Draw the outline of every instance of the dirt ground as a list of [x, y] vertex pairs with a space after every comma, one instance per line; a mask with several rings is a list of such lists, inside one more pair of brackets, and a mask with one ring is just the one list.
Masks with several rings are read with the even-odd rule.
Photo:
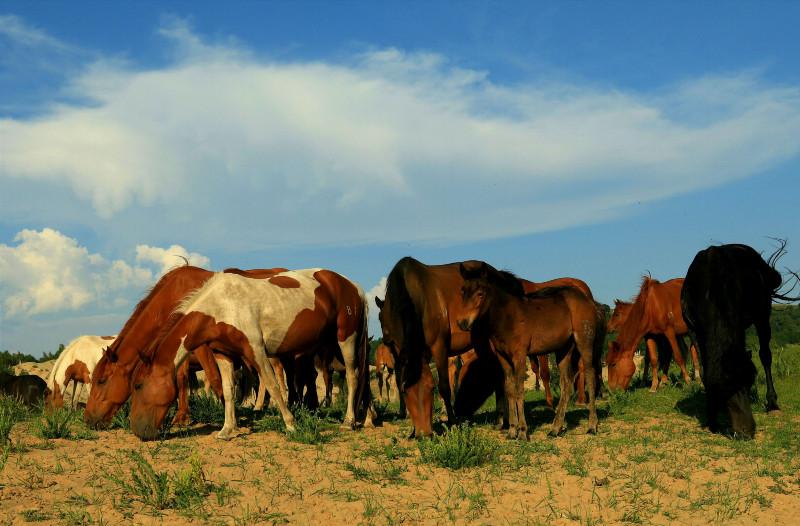
[[[756, 440], [744, 442], [708, 433], [692, 413], [697, 402], [697, 388], [666, 387], [654, 395], [642, 389], [620, 399], [601, 402], [599, 435], [585, 435], [586, 409], [572, 407], [568, 415], [569, 430], [557, 439], [545, 435], [553, 413], [544, 406], [541, 393], [533, 392], [527, 410], [532, 431], [530, 443], [510, 442], [488, 424], [489, 412], [477, 416], [479, 435], [498, 445], [498, 459], [480, 467], [450, 470], [422, 462], [417, 442], [405, 439], [410, 429], [407, 421], [390, 418], [377, 429], [328, 430], [329, 443], [307, 444], [292, 442], [280, 431], [252, 431], [226, 443], [214, 438], [217, 426], [201, 425], [170, 434], [164, 441], [144, 443], [125, 430], [101, 431], [82, 440], [37, 438], [33, 420], [17, 424], [12, 432], [12, 446], [0, 475], [0, 524], [313, 524], [742, 524], [796, 524], [800, 501], [800, 445], [796, 434], [800, 426], [800, 399], [783, 399], [784, 412], [774, 414], [756, 413], [759, 430]], [[141, 453], [156, 472], [177, 476], [198, 465], [212, 490], [189, 508], [160, 510], [123, 488], [114, 479], [132, 480], [132, 451]]]

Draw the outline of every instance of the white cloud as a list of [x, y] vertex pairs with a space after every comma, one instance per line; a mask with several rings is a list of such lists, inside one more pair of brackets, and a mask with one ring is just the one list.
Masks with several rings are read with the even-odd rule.
[[86, 308], [118, 307], [131, 304], [131, 294], [138, 294], [171, 267], [170, 254], [180, 254], [195, 262], [209, 266], [208, 258], [199, 254], [189, 252], [178, 244], [165, 249], [143, 245], [137, 247], [137, 264], [130, 264], [120, 259], [110, 260], [79, 245], [76, 239], [71, 238], [54, 229], [46, 228], [40, 231], [26, 230], [19, 232], [14, 239], [15, 245], [0, 244], [0, 291], [2, 299], [3, 318], [14, 318], [49, 313], [80, 310]]
[[174, 244], [168, 248], [163, 248], [144, 245], [138, 245], [136, 248], [136, 262], [154, 263], [160, 267], [160, 275], [164, 274], [176, 267], [181, 266], [187, 263], [196, 266], [206, 268], [210, 267], [210, 259], [198, 253], [188, 251], [182, 246]]
[[433, 240], [464, 241], [537, 232], [590, 223], [625, 212], [626, 207], [754, 175], [800, 154], [800, 86], [774, 86], [748, 73], [690, 79], [652, 94], [533, 80], [511, 86], [493, 82], [490, 73], [455, 67], [442, 55], [387, 49], [367, 52], [343, 62], [277, 61], [258, 57], [233, 41], [207, 43], [178, 20], [160, 30], [175, 51], [173, 62], [156, 69], [139, 69], [115, 62], [97, 61], [71, 80], [69, 92], [89, 105], [60, 104], [34, 119], [0, 119], [0, 176], [43, 185], [65, 185], [94, 208], [84, 219], [120, 235], [154, 238], [166, 228], [176, 237], [220, 248]]
[[366, 292], [369, 306], [369, 320], [370, 332], [374, 337], [379, 337], [381, 333], [381, 330], [378, 316], [379, 310], [375, 301], [376, 296], [377, 297], [384, 299], [386, 289], [387, 277], [385, 276], [380, 279], [376, 285]]

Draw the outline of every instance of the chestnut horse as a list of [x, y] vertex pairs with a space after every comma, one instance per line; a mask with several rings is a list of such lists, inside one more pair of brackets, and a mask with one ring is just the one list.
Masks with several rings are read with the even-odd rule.
[[46, 380], [47, 386], [50, 391], [46, 401], [51, 407], [61, 407], [64, 401], [63, 397], [71, 381], [73, 385], [71, 404], [74, 407], [78, 384], [90, 386], [91, 382], [91, 374], [102, 355], [105, 347], [113, 343], [117, 336], [105, 336], [83, 335], [73, 340], [58, 356]]
[[[666, 336], [662, 334], [648, 334], [644, 337], [647, 354], [647, 359], [649, 362], [653, 378], [657, 373], [657, 367], [661, 367], [661, 384], [666, 385], [668, 382], [667, 374], [669, 366], [672, 360], [672, 351]], [[626, 302], [615, 298], [615, 307], [609, 320], [608, 325], [608, 332], [610, 333], [619, 331], [627, 318], [627, 316], [633, 306], [633, 302]], [[700, 380], [700, 373], [697, 360], [693, 355], [694, 373], [695, 380]], [[608, 341], [608, 350], [611, 351], [615, 348], [614, 342]], [[643, 377], [646, 381], [647, 373], [646, 366], [643, 371]], [[683, 343], [682, 339], [678, 339], [679, 345]], [[684, 356], [684, 347], [682, 346], [681, 351]], [[696, 350], [693, 346], [692, 350]]]
[[[638, 294], [620, 328], [617, 340], [611, 343], [606, 359], [608, 367], [608, 384], [611, 389], [627, 389], [635, 371], [633, 357], [639, 342], [647, 335], [665, 335], [670, 345], [673, 357], [680, 368], [684, 379], [687, 384], [691, 382], [686, 368], [677, 338], [688, 335], [688, 329], [681, 312], [680, 295], [683, 278], [673, 279], [663, 283], [648, 277], [644, 277]], [[651, 357], [651, 367], [654, 373], [650, 391], [655, 391], [659, 383], [657, 370], [658, 360], [655, 350], [655, 340], [651, 339], [647, 349]], [[695, 361], [695, 372], [699, 377], [696, 347], [692, 344], [692, 356]]]
[[[112, 417], [131, 395], [131, 377], [135, 368], [140, 362], [139, 352], [147, 348], [158, 333], [160, 328], [185, 296], [205, 283], [215, 273], [201, 268], [187, 265], [171, 270], [160, 279], [144, 299], [139, 302], [117, 338], [104, 352], [92, 374], [92, 386], [84, 414], [85, 422], [92, 427], [104, 427], [110, 424]], [[223, 396], [220, 375], [210, 349], [199, 349], [194, 353], [206, 372], [206, 380], [217, 395]], [[188, 395], [185, 390], [179, 399], [178, 411], [174, 420], [175, 424], [188, 422], [189, 412], [187, 404]], [[239, 274], [244, 272], [255, 277], [269, 277], [287, 269], [279, 268], [247, 271], [227, 268], [224, 272]], [[186, 390], [189, 382], [184, 383]]]
[[390, 402], [390, 379], [396, 382], [395, 369], [395, 363], [394, 358], [388, 346], [382, 343], [376, 347], [375, 360], [375, 364], [377, 381], [379, 393], [379, 398], [383, 399], [383, 387], [385, 382], [386, 388], [385, 402]]
[[588, 432], [596, 433], [598, 422], [595, 401], [597, 375], [605, 332], [605, 321], [602, 313], [593, 300], [573, 287], [548, 288], [528, 295], [508, 291], [489, 281], [489, 266], [481, 262], [460, 264], [460, 273], [464, 279], [461, 314], [457, 319], [458, 326], [464, 331], [471, 331], [477, 322], [489, 339], [491, 351], [498, 356], [504, 375], [504, 387], [509, 419], [509, 438], [527, 440], [527, 426], [524, 410], [524, 382], [529, 356], [555, 353], [559, 365], [561, 393], [551, 432], [558, 435], [562, 430], [574, 379], [572, 368], [573, 354], [577, 353], [584, 363], [589, 394], [589, 419]]
[[[130, 420], [132, 431], [142, 439], [154, 439], [176, 395], [174, 371], [195, 349], [206, 347], [229, 357], [239, 358], [255, 370], [259, 378], [259, 400], [266, 389], [276, 402], [288, 431], [294, 431], [294, 418], [280, 394], [275, 373], [268, 357], [288, 358], [316, 352], [321, 346], [329, 346], [334, 342], [340, 347], [347, 371], [348, 402], [344, 425], [355, 426], [356, 408], [367, 411], [367, 425], [371, 425], [372, 414], [369, 405], [367, 334], [367, 302], [359, 286], [342, 276], [325, 269], [308, 269], [281, 273], [267, 279], [254, 279], [227, 273], [217, 273], [199, 289], [185, 298], [149, 348], [140, 354], [143, 360], [134, 373]], [[223, 360], [217, 360], [222, 378], [225, 408], [225, 424], [216, 437], [227, 440], [237, 434], [233, 392], [232, 368]]]

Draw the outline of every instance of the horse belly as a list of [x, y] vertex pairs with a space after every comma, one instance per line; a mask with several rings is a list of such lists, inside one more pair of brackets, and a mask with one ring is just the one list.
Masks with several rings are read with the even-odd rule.
[[[298, 354], [318, 346], [325, 336], [329, 325], [327, 317], [322, 312], [304, 310], [286, 325], [270, 332], [265, 338], [268, 354], [275, 355]], [[336, 339], [333, 335], [331, 340]]]

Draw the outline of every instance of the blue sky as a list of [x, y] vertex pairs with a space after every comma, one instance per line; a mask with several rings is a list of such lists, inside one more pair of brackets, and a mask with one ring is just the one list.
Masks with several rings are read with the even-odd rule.
[[452, 3], [284, 2], [217, 5], [192, 2], [80, 3], [2, 2], [0, 13], [0, 347], [39, 354], [84, 333], [116, 333], [143, 292], [182, 255], [206, 267], [322, 266], [342, 272], [374, 292], [397, 259], [408, 254], [433, 264], [477, 257], [536, 281], [567, 275], [584, 278], [603, 302], [632, 296], [644, 271], [664, 280], [683, 275], [695, 253], [711, 243], [742, 242], [769, 252], [773, 235], [790, 239], [784, 265], [800, 269], [798, 202], [800, 186], [800, 42], [795, 36], [800, 6], [790, 3], [627, 3]]

